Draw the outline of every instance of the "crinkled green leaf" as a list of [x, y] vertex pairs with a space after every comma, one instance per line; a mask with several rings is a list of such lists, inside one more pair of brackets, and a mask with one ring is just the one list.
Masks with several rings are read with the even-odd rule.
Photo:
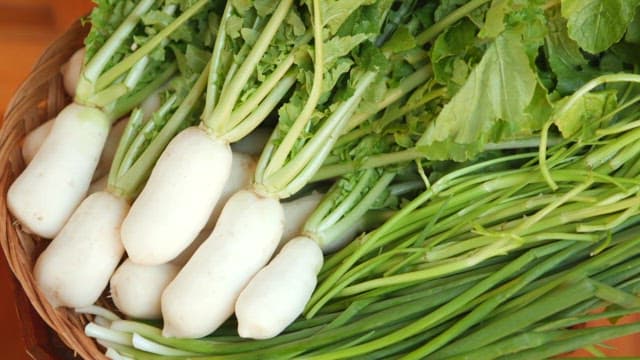
[[324, 24], [328, 29], [331, 34], [335, 34], [349, 16], [363, 6], [375, 3], [375, 0], [326, 0], [320, 2], [322, 16], [324, 20]]
[[393, 53], [405, 51], [415, 48], [417, 44], [416, 43], [415, 39], [406, 26], [400, 26], [393, 34], [390, 39], [383, 44], [382, 49], [384, 52], [388, 52]]
[[463, 20], [452, 26], [436, 38], [431, 53], [431, 60], [435, 79], [440, 83], [449, 87], [451, 94], [455, 93], [465, 81], [469, 72], [468, 70], [469, 66], [477, 62], [482, 55], [481, 49], [475, 47], [477, 41], [476, 36], [478, 29], [471, 21]]
[[577, 43], [569, 37], [567, 32], [566, 21], [558, 15], [549, 20], [549, 32], [546, 38], [545, 47], [549, 64], [556, 78], [556, 90], [562, 95], [570, 94], [575, 91], [598, 74], [597, 70], [591, 66], [583, 55]]
[[587, 140], [591, 138], [596, 130], [602, 126], [603, 117], [609, 113], [617, 107], [617, 101], [616, 92], [611, 90], [597, 92], [591, 92], [584, 95], [575, 101], [572, 106], [566, 108], [567, 103], [571, 97], [565, 97], [554, 104], [554, 113], [553, 115], [554, 123], [560, 131], [563, 137], [568, 138], [573, 137], [577, 135], [581, 139]]
[[478, 35], [481, 38], [494, 38], [505, 30], [505, 17], [510, 8], [509, 0], [494, 0], [486, 14], [485, 21]]
[[604, 51], [613, 44], [619, 41], [624, 35], [627, 28], [633, 19], [636, 13], [636, 9], [640, 4], [640, 0], [562, 0], [561, 4], [562, 10], [562, 15], [568, 20], [568, 30], [569, 36], [573, 39], [585, 50], [594, 54]]
[[[489, 46], [482, 59], [473, 70], [460, 90], [442, 110], [420, 140], [418, 144], [429, 158], [442, 160], [451, 159], [458, 161], [467, 160], [477, 153], [488, 140], [494, 141], [500, 135], [498, 120], [514, 124], [522, 120], [525, 110], [532, 100], [537, 81], [524, 48], [521, 43], [519, 37], [509, 33], [503, 33]], [[449, 153], [442, 153], [444, 148], [448, 149]]]

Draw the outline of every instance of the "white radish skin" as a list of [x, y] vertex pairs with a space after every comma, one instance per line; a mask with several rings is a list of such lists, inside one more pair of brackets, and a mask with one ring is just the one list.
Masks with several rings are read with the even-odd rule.
[[161, 301], [164, 324], [163, 336], [187, 338], [198, 338], [213, 332], [233, 313], [236, 300], [242, 290], [253, 276], [268, 262], [277, 246], [282, 234], [284, 218], [282, 207], [277, 199], [261, 197], [250, 191], [242, 190], [232, 196], [225, 206], [213, 232], [199, 248], [163, 293]]
[[75, 96], [77, 84], [79, 79], [85, 55], [85, 48], [83, 47], [75, 52], [66, 63], [62, 65], [61, 71], [63, 78], [63, 85], [66, 92], [69, 95], [73, 98]]
[[208, 228], [210, 233], [214, 226], [225, 204], [231, 196], [239, 190], [248, 188], [253, 178], [254, 172], [255, 172], [256, 162], [254, 158], [246, 154], [245, 154], [233, 150], [230, 173], [228, 178], [221, 193], [217, 203], [210, 215], [204, 229]]
[[314, 193], [283, 203], [282, 204], [285, 216], [285, 225], [281, 242], [279, 247], [282, 247], [286, 242], [302, 232], [305, 222], [317, 207], [324, 195], [320, 193], [314, 192]]
[[94, 181], [108, 174], [121, 138], [129, 118], [126, 117], [119, 120], [112, 126], [102, 151], [101, 156], [93, 176]]
[[306, 237], [300, 236], [289, 241], [269, 264], [257, 273], [241, 293], [236, 303], [235, 311], [238, 322], [238, 333], [242, 338], [263, 339], [272, 338], [279, 334], [302, 313], [317, 283], [317, 275], [323, 263], [323, 254], [316, 242]]
[[110, 123], [106, 115], [99, 110], [76, 104], [70, 104], [59, 113], [48, 136], [35, 156], [23, 172], [13, 183], [8, 191], [7, 200], [10, 211], [19, 221], [25, 229], [45, 238], [53, 238], [59, 231], [86, 194], [110, 128]]
[[125, 260], [116, 271], [110, 281], [111, 292], [113, 301], [120, 311], [131, 317], [145, 319], [161, 319], [160, 300], [162, 292], [196, 250], [210, 234], [223, 207], [230, 196], [249, 185], [255, 168], [255, 160], [250, 156], [235, 152], [232, 156], [232, 163], [230, 176], [214, 209], [206, 227], [186, 249], [177, 257], [169, 263], [154, 265], [141, 265], [133, 263], [130, 259]]
[[157, 265], [141, 265], [133, 263], [130, 259], [126, 259], [118, 268], [111, 278], [110, 283], [110, 292], [115, 305], [123, 313], [130, 317], [142, 319], [161, 319], [161, 314], [160, 300], [162, 292], [180, 270], [180, 266], [173, 263], [169, 263]]
[[249, 134], [240, 140], [236, 142], [231, 145], [233, 151], [242, 153], [254, 156], [259, 156], [262, 152], [272, 133], [273, 129], [260, 127], [254, 130]]
[[53, 125], [53, 119], [50, 119], [39, 126], [30, 132], [26, 135], [23, 141], [22, 148], [21, 148], [23, 159], [26, 164], [30, 163], [33, 158], [44, 141], [50, 132]]
[[[128, 116], [116, 122], [111, 129], [106, 141], [99, 161], [93, 176], [93, 180], [98, 179], [108, 173], [121, 137], [128, 120]], [[42, 124], [27, 135], [23, 142], [22, 149], [22, 153], [25, 163], [29, 164], [48, 135], [53, 125], [53, 119]]]
[[124, 252], [119, 236], [119, 227], [129, 207], [126, 201], [107, 192], [100, 192], [91, 195], [84, 200], [60, 232], [39, 257], [34, 268], [34, 275], [38, 287], [54, 307], [63, 306], [75, 308], [92, 305], [99, 297], [107, 285]]
[[197, 127], [192, 127], [186, 129], [173, 138], [157, 162], [143, 190], [133, 204], [122, 226], [122, 240], [129, 258], [138, 264], [149, 265], [166, 263], [178, 256], [196, 237], [205, 225], [221, 193], [231, 168], [231, 151], [229, 145], [211, 137], [203, 130]]

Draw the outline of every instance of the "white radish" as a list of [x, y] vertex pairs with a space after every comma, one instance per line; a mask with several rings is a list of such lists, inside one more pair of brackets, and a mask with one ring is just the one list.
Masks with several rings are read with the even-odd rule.
[[236, 303], [235, 312], [238, 322], [238, 332], [241, 337], [256, 339], [265, 339], [274, 337], [280, 333], [302, 313], [317, 283], [317, 275], [323, 263], [323, 254], [316, 242], [304, 236], [299, 236], [287, 242], [278, 255], [265, 267], [257, 273], [241, 293]]
[[40, 125], [26, 135], [23, 141], [21, 149], [23, 159], [26, 164], [30, 163], [33, 158], [44, 141], [48, 135], [53, 125], [53, 119], [50, 119]]
[[323, 197], [323, 194], [316, 192], [310, 194], [291, 201], [283, 202], [282, 204], [286, 221], [281, 242], [279, 247], [281, 247], [290, 239], [301, 233], [306, 221], [319, 204]]
[[239, 190], [245, 188], [249, 185], [255, 166], [255, 160], [247, 155], [235, 152], [232, 156], [231, 173], [218, 202], [208, 222], [209, 224], [181, 254], [169, 263], [154, 265], [141, 265], [133, 263], [130, 259], [125, 260], [115, 272], [110, 282], [111, 293], [114, 302], [120, 311], [129, 316], [144, 319], [161, 319], [160, 304], [161, 293], [182, 267], [190, 258], [196, 250], [209, 235], [224, 205], [229, 197]]
[[33, 159], [24, 171], [13, 183], [9, 189], [7, 197], [8, 206], [11, 212], [19, 221], [25, 229], [45, 238], [53, 238], [59, 231], [86, 194], [110, 128], [110, 121], [102, 111], [73, 103], [64, 108], [57, 116], [50, 133]]
[[[128, 116], [116, 122], [112, 127], [106, 141], [99, 161], [93, 176], [94, 181], [108, 173], [110, 167], [116, 152], [118, 144], [128, 120]], [[43, 123], [24, 137], [22, 148], [22, 152], [23, 158], [26, 164], [30, 163], [33, 158], [48, 135], [53, 125], [53, 118]]]
[[242, 290], [253, 276], [268, 262], [278, 244], [282, 234], [284, 218], [282, 207], [277, 199], [262, 197], [250, 191], [241, 190], [231, 197], [224, 208], [213, 232], [198, 249], [176, 277], [163, 292], [161, 301], [164, 324], [163, 335], [167, 336], [189, 338], [198, 338], [213, 332], [233, 313], [236, 300]]
[[181, 267], [173, 263], [168, 263], [157, 265], [144, 265], [136, 264], [127, 258], [118, 268], [111, 278], [110, 283], [110, 291], [113, 302], [120, 311], [126, 315], [134, 318], [145, 319], [159, 319], [161, 316], [160, 300], [162, 292], [178, 273]]
[[228, 178], [216, 204], [208, 219], [204, 229], [208, 229], [207, 235], [210, 234], [225, 204], [232, 195], [239, 190], [248, 188], [251, 182], [255, 170], [256, 162], [254, 158], [249, 155], [234, 151], [233, 152], [230, 173]]
[[52, 306], [82, 307], [91, 305], [97, 300], [107, 285], [112, 274], [121, 259], [124, 250], [119, 239], [119, 226], [129, 207], [125, 201], [106, 192], [98, 192], [85, 199], [59, 233], [39, 257], [34, 268], [34, 277], [38, 286]]
[[143, 190], [133, 204], [122, 226], [122, 240], [130, 259], [136, 263], [148, 265], [166, 263], [180, 254], [195, 238], [204, 227], [221, 193], [231, 168], [231, 151], [228, 144], [215, 139], [199, 127], [191, 127], [178, 134], [169, 144], [158, 160]]
[[75, 97], [76, 89], [84, 61], [85, 53], [85, 49], [84, 47], [77, 50], [61, 68], [61, 72], [63, 77], [63, 85], [66, 93], [72, 97]]

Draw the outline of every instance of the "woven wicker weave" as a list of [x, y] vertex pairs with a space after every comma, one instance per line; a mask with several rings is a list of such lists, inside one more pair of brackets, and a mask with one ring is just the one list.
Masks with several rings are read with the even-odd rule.
[[[88, 319], [80, 316], [67, 309], [54, 309], [48, 304], [43, 296], [35, 287], [32, 269], [35, 259], [48, 241], [24, 233], [8, 212], [6, 205], [6, 197], [7, 189], [25, 166], [19, 149], [24, 135], [43, 122], [57, 114], [70, 100], [63, 90], [60, 67], [78, 48], [82, 47], [84, 38], [88, 30], [78, 21], [62, 36], [49, 46], [37, 62], [29, 76], [17, 91], [8, 106], [0, 132], [0, 163], [2, 167], [0, 174], [0, 241], [10, 267], [32, 306], [43, 320], [57, 333], [61, 340], [79, 356], [85, 359], [107, 359], [96, 343], [84, 335], [83, 328]], [[38, 359], [57, 359], [67, 357], [51, 349], [29, 349], [30, 354]], [[27, 339], [28, 344], [47, 344], [42, 339], [34, 341]]]

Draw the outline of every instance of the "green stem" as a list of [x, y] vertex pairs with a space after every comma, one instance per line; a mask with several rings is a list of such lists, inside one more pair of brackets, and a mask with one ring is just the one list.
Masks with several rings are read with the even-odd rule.
[[275, 151], [271, 156], [269, 163], [264, 171], [264, 177], [268, 177], [282, 167], [285, 163], [295, 144], [307, 125], [311, 121], [311, 117], [319, 101], [322, 90], [324, 62], [323, 40], [322, 27], [323, 21], [319, 1], [312, 1], [313, 7], [313, 24], [314, 46], [314, 73], [310, 90], [307, 101], [291, 126], [288, 130], [284, 138]]
[[166, 146], [184, 124], [185, 120], [200, 101], [201, 96], [205, 89], [209, 63], [203, 71], [183, 101], [157, 135], [127, 171], [114, 182], [114, 187], [119, 188], [121, 192], [130, 196], [135, 196], [148, 177], [155, 163]]
[[268, 115], [272, 113], [273, 109], [277, 106], [289, 91], [296, 81], [295, 74], [289, 74], [282, 78], [277, 85], [272, 89], [268, 95], [259, 105], [252, 109], [252, 113], [241, 121], [238, 125], [231, 129], [227, 130], [221, 139], [230, 143], [237, 141], [245, 137], [261, 124]]
[[[156, 0], [142, 0], [137, 5], [112, 34], [103, 45], [89, 61], [82, 72], [77, 87], [75, 101], [79, 103], [84, 103], [88, 98], [94, 94], [97, 80], [104, 68], [118, 49], [128, 37], [138, 23], [140, 19], [154, 4]], [[134, 66], [132, 63], [129, 67]]]
[[150, 39], [138, 49], [100, 76], [96, 81], [96, 87], [99, 89], [103, 88], [111, 83], [126, 72], [144, 57], [150, 53], [159, 45], [174, 31], [185, 23], [206, 5], [210, 3], [208, 0], [199, 0], [180, 15], [174, 21], [164, 28]]
[[262, 58], [283, 21], [290, 10], [293, 0], [281, 0], [271, 17], [263, 29], [251, 50], [233, 78], [222, 90], [218, 104], [212, 110], [210, 115], [203, 120], [203, 125], [215, 133], [219, 137], [223, 135], [222, 131], [245, 85], [254, 72], [254, 69]]
[[202, 116], [203, 120], [208, 118], [216, 104], [222, 79], [221, 74], [223, 66], [223, 55], [227, 37], [226, 26], [228, 20], [233, 13], [233, 4], [231, 1], [227, 1], [219, 24], [211, 59], [211, 63], [207, 83], [208, 84], [205, 99], [205, 105]]
[[455, 10], [423, 32], [416, 37], [416, 42], [419, 46], [423, 46], [427, 43], [432, 41], [435, 37], [450, 26], [468, 15], [473, 11], [483, 5], [490, 2], [490, 0], [472, 0]]

